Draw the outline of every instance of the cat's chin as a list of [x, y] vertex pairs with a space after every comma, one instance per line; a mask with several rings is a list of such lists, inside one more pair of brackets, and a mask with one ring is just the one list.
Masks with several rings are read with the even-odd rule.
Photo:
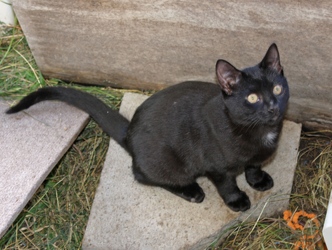
[[279, 125], [283, 118], [281, 117], [274, 117], [268, 121], [267, 124], [271, 126], [275, 126]]
[[262, 120], [258, 122], [256, 122], [255, 126], [251, 123], [246, 123], [240, 124], [242, 123], [237, 124], [238, 126], [243, 127], [250, 127], [250, 128], [254, 127], [259, 129], [259, 128], [264, 127], [274, 127], [279, 126], [283, 119], [284, 118], [277, 117], [277, 118]]
[[264, 124], [270, 126], [276, 126], [280, 124], [281, 121], [282, 123], [283, 117], [284, 116], [279, 115], [275, 115], [275, 116], [267, 118], [266, 120], [262, 122]]

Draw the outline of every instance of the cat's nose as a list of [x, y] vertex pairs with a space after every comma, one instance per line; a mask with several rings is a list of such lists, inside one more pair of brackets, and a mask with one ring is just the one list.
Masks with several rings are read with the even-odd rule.
[[272, 121], [276, 121], [279, 117], [279, 110], [277, 106], [270, 106], [268, 109], [268, 113], [270, 118]]
[[268, 108], [268, 112], [271, 114], [276, 114], [278, 111], [278, 106], [274, 104], [270, 104]]
[[268, 112], [273, 114], [274, 112], [275, 114], [275, 109], [276, 111], [275, 107], [270, 107], [268, 110]]
[[270, 113], [274, 113], [276, 108], [276, 103], [273, 99], [269, 99], [266, 103], [267, 111]]

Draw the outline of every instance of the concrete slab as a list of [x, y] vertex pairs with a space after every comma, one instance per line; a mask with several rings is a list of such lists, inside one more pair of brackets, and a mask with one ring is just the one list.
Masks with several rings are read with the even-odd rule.
[[[224, 204], [213, 185], [205, 177], [198, 180], [206, 194], [205, 200], [200, 204], [190, 203], [160, 188], [141, 185], [135, 182], [131, 170], [131, 157], [117, 144], [112, 139], [102, 173], [100, 183], [95, 198], [83, 242], [83, 250], [110, 249], [203, 249], [207, 246], [227, 227], [238, 221], [257, 218], [261, 216], [271, 216], [282, 211], [287, 208], [293, 180], [297, 157], [301, 126], [292, 122], [285, 121], [279, 149], [273, 161], [265, 169], [274, 177], [275, 185], [272, 190], [265, 192], [260, 192], [252, 190], [241, 175], [238, 179], [238, 183], [241, 189], [245, 190], [251, 199], [253, 205], [251, 209], [244, 213], [236, 213], [229, 210]], [[124, 96], [121, 107], [120, 112], [130, 119], [136, 108], [146, 97], [141, 95], [129, 93]]]
[[43, 102], [32, 107], [26, 111], [11, 115], [7, 115], [3, 112], [9, 108], [9, 103], [0, 99], [0, 188], [0, 239], [33, 195], [42, 182], [68, 149], [86, 124], [88, 120], [88, 115], [80, 110], [59, 102]]

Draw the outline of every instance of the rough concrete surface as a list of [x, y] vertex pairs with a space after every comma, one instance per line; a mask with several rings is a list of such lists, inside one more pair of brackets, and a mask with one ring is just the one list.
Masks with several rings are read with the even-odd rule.
[[[288, 205], [297, 157], [301, 126], [292, 122], [285, 121], [278, 151], [273, 161], [264, 168], [274, 179], [275, 185], [272, 190], [265, 192], [259, 192], [251, 189], [245, 181], [243, 176], [239, 176], [238, 181], [240, 188], [246, 191], [252, 202], [252, 208], [244, 213], [234, 213], [226, 207], [211, 182], [204, 178], [198, 179], [207, 196], [201, 204], [190, 203], [160, 188], [141, 185], [134, 181], [131, 169], [131, 157], [115, 142], [111, 140], [109, 149], [102, 173], [100, 183], [95, 198], [83, 242], [83, 249], [87, 250], [108, 249], [142, 249], [146, 250], [153, 249], [203, 249], [211, 243], [228, 226], [238, 221], [257, 218], [261, 216], [271, 216], [282, 212]], [[130, 119], [136, 108], [146, 97], [138, 94], [126, 94], [122, 102], [120, 112]]]
[[276, 42], [280, 51], [282, 64], [290, 83], [291, 98], [288, 113], [288, 118], [311, 126], [332, 127], [332, 87], [330, 82], [332, 78], [332, 59], [330, 34], [332, 34], [332, 6], [330, 0], [321, 0], [317, 1], [307, 0], [298, 1], [286, 0], [281, 1], [265, 0], [248, 1], [244, 0], [212, 1], [144, 0], [137, 1], [115, 0], [70, 0], [49, 1], [45, 0], [13, 0], [14, 9], [38, 65], [44, 75], [71, 81], [144, 89], [158, 89], [187, 80], [215, 81], [215, 64], [218, 59], [226, 59], [238, 68], [252, 66], [261, 61], [270, 43]]
[[0, 99], [0, 197], [0, 239], [47, 176], [71, 145], [85, 125], [88, 119], [88, 115], [80, 110], [59, 102], [44, 102], [36, 105], [25, 111], [16, 114], [8, 115], [4, 113], [9, 107], [9, 103]]

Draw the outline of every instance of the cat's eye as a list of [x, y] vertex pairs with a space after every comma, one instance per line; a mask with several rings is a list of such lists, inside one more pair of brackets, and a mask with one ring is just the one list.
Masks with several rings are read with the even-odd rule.
[[259, 98], [257, 94], [251, 93], [253, 94], [250, 94], [247, 98], [248, 102], [252, 104], [253, 104], [259, 101]]
[[278, 85], [277, 85], [275, 86], [274, 86], [273, 90], [273, 94], [276, 95], [280, 95], [282, 91], [282, 86]]

